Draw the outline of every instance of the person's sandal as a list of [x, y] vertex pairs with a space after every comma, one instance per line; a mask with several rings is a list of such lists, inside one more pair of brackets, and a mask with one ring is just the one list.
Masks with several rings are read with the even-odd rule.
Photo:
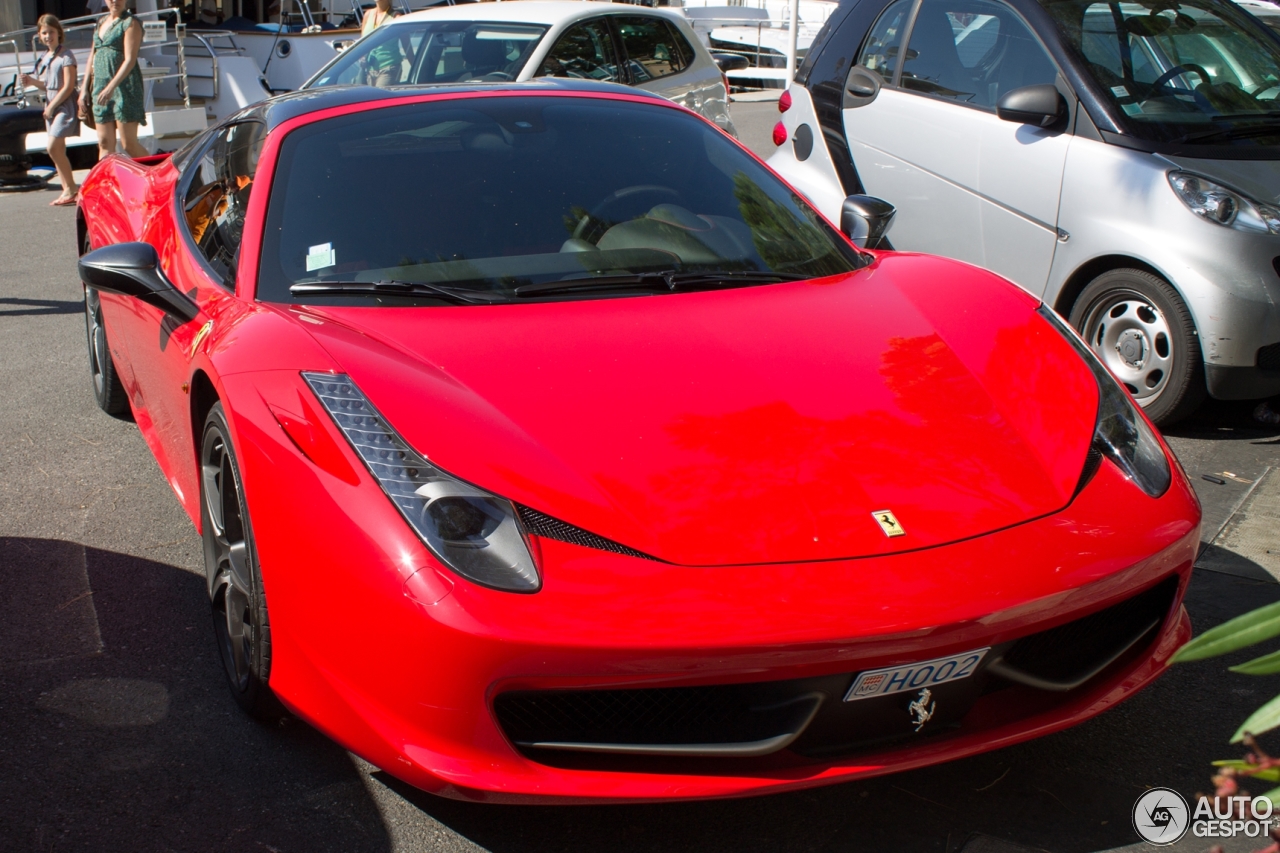
[[78, 201], [78, 194], [74, 194], [69, 196], [62, 196], [50, 203], [50, 206], [68, 206], [75, 205]]

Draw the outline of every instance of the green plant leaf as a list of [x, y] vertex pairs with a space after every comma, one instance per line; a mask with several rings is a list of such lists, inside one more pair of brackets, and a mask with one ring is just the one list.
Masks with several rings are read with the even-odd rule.
[[1254, 766], [1245, 761], [1238, 759], [1222, 760], [1212, 762], [1214, 767], [1230, 768], [1240, 771], [1244, 775], [1264, 781], [1271, 782], [1280, 782], [1280, 768], [1270, 768], [1256, 772], [1249, 772], [1249, 768]]
[[1244, 722], [1233, 736], [1230, 742], [1237, 743], [1242, 741], [1243, 735], [1247, 732], [1257, 735], [1268, 731], [1280, 725], [1280, 696], [1277, 696], [1256, 711]]
[[1280, 788], [1276, 788], [1257, 796], [1264, 797], [1270, 800], [1273, 804], [1280, 803]]
[[1234, 651], [1280, 635], [1280, 601], [1237, 617], [1204, 633], [1188, 642], [1173, 655], [1171, 662], [1178, 663], [1210, 658]]
[[1266, 675], [1280, 672], [1280, 650], [1253, 659], [1246, 662], [1229, 668], [1231, 672], [1254, 675]]

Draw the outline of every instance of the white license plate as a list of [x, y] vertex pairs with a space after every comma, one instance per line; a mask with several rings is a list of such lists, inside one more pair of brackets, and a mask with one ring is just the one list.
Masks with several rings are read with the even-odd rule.
[[846, 695], [844, 701], [851, 701], [932, 687], [971, 676], [990, 648], [989, 647], [959, 654], [900, 666], [869, 671], [860, 674]]

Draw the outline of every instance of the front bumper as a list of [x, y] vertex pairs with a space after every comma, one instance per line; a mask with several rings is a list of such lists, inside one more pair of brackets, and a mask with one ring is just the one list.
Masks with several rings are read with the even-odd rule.
[[[1073, 725], [1122, 700], [1155, 678], [1190, 631], [1180, 602], [1198, 545], [1199, 506], [1181, 475], [1158, 501], [1143, 496], [1108, 462], [1072, 505], [1058, 514], [948, 546], [884, 557], [811, 564], [687, 568], [538, 539], [545, 586], [536, 595], [515, 595], [476, 587], [439, 568], [363, 470], [356, 485], [329, 475], [300, 456], [264, 407], [244, 406], [232, 415], [272, 622], [272, 687], [292, 710], [343, 745], [410, 784], [440, 795], [489, 802], [652, 800], [729, 797], [799, 788], [908, 769], [1019, 742]], [[517, 746], [498, 722], [498, 698], [516, 692], [749, 685], [797, 679], [826, 680], [845, 690], [856, 672], [1006, 644], [1122, 602], [1173, 577], [1175, 589], [1159, 627], [1148, 639], [1079, 688], [1061, 693], [1014, 685], [978, 696], [954, 728], [822, 756], [786, 749], [759, 756], [671, 761], [613, 755], [551, 758]], [[268, 380], [258, 373], [251, 384], [261, 391]], [[282, 388], [298, 380], [281, 374]]]

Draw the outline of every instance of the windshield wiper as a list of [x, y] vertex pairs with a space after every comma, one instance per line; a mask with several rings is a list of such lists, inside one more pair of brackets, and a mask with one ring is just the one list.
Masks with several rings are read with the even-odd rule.
[[748, 271], [697, 272], [668, 271], [565, 279], [516, 287], [514, 291], [518, 297], [527, 297], [580, 292], [627, 290], [641, 290], [658, 293], [723, 286], [730, 287], [746, 284], [774, 283], [800, 280], [804, 277], [772, 272]]
[[1271, 116], [1232, 116], [1216, 118], [1216, 121], [1226, 120], [1262, 122], [1186, 134], [1172, 141], [1182, 144], [1188, 143], [1192, 144], [1220, 139], [1245, 138], [1270, 134], [1280, 134], [1280, 114]]
[[331, 281], [300, 283], [290, 286], [292, 296], [334, 296], [357, 295], [388, 297], [434, 297], [455, 304], [491, 304], [502, 299], [496, 294], [489, 294], [476, 290], [456, 288], [422, 282], [410, 282], [395, 280], [381, 280], [372, 282], [350, 281]]

